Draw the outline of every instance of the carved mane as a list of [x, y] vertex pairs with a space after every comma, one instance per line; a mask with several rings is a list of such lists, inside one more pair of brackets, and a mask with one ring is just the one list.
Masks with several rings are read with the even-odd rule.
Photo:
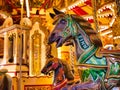
[[91, 41], [94, 45], [99, 46], [101, 47], [102, 45], [102, 43], [99, 37], [97, 32], [93, 29], [91, 25], [88, 21], [81, 17], [76, 15], [71, 15], [71, 16], [77, 23], [78, 21], [80, 26], [90, 38]]

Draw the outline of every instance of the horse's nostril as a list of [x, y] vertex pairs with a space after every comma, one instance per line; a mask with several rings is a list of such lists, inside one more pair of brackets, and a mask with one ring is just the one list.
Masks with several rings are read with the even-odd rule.
[[52, 33], [48, 40], [48, 44], [50, 44], [55, 41], [56, 37], [55, 39], [56, 35], [54, 32], [53, 35]]

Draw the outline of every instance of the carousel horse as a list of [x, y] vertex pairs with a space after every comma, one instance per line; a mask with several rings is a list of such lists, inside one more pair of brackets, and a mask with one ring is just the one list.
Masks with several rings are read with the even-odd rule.
[[84, 88], [82, 87], [88, 87], [94, 90], [96, 90], [93, 88], [97, 88], [99, 87], [98, 84], [96, 84], [98, 81], [96, 83], [92, 83], [92, 85], [95, 85], [91, 87], [91, 83], [88, 82], [83, 84], [79, 84], [80, 81], [75, 81], [74, 78], [73, 72], [70, 67], [68, 63], [65, 61], [58, 58], [51, 58], [47, 60], [45, 65], [41, 71], [42, 73], [47, 75], [48, 73], [49, 75], [50, 71], [54, 71], [54, 76], [53, 87], [54, 85], [53, 90], [69, 90], [67, 89], [72, 90], [79, 90], [77, 89], [78, 87], [82, 89], [81, 90]]
[[49, 74], [50, 71], [54, 71], [54, 82], [53, 80], [54, 83], [53, 84], [54, 88], [53, 86], [54, 90], [60, 90], [60, 88], [61, 88], [67, 84], [70, 85], [68, 84], [73, 84], [74, 82], [74, 77], [72, 71], [71, 71], [68, 63], [64, 61], [57, 58], [52, 58], [54, 57], [51, 58], [47, 60], [45, 65], [41, 71], [41, 72], [45, 74]]
[[[66, 14], [57, 10], [58, 9], [53, 9], [53, 10], [55, 13], [56, 14], [50, 13], [50, 15], [54, 20], [53, 24], [55, 25], [55, 26], [50, 35], [48, 40], [48, 44], [52, 44], [52, 43], [56, 42], [56, 46], [57, 48], [62, 46], [63, 45], [67, 42], [73, 43], [73, 44], [75, 48], [77, 61], [77, 65], [76, 65], [78, 68], [79, 69], [83, 68], [81, 72], [82, 72], [80, 76], [81, 76], [82, 83], [81, 84], [78, 90], [80, 90], [84, 89], [83, 85], [84, 86], [87, 85], [83, 83], [87, 82], [92, 81], [91, 84], [93, 87], [94, 85], [93, 83], [97, 81], [99, 79], [100, 84], [101, 84], [98, 90], [110, 90], [114, 87], [119, 87], [120, 81], [120, 69], [119, 56], [114, 58], [115, 54], [106, 56], [100, 54], [100, 51], [102, 47], [102, 43], [96, 31], [94, 30], [93, 29], [88, 21], [81, 17], [73, 14]], [[85, 87], [85, 88], [85, 90], [90, 90], [88, 86], [88, 88]]]
[[8, 71], [7, 69], [1, 69], [0, 72], [0, 90], [12, 90], [12, 79], [10, 75], [6, 74]]

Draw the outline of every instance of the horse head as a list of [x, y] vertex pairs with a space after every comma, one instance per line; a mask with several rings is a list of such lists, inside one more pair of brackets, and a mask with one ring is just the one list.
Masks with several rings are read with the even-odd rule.
[[73, 41], [70, 39], [73, 39], [80, 34], [84, 36], [89, 44], [90, 46], [92, 43], [99, 46], [102, 46], [102, 44], [100, 40], [97, 36], [97, 33], [93, 29], [88, 21], [81, 17], [76, 15], [71, 14], [71, 15], [63, 13], [63, 12], [56, 10], [58, 9], [53, 8], [53, 9], [55, 13], [56, 14], [51, 14], [50, 12], [50, 16], [54, 19], [53, 25], [54, 23], [55, 26], [51, 33], [49, 37], [48, 42], [50, 44], [54, 42], [56, 42], [56, 47], [60, 47], [61, 46], [67, 42], [69, 41], [69, 42]]
[[64, 41], [65, 43], [67, 39], [67, 41], [71, 38], [72, 34], [70, 33], [72, 33], [69, 28], [68, 25], [69, 25], [68, 21], [69, 23], [71, 18], [69, 15], [65, 15], [64, 13], [57, 10], [58, 9], [53, 9], [56, 15], [50, 13], [50, 15], [55, 21], [52, 23], [56, 26], [55, 27], [52, 32], [49, 38], [49, 42], [48, 43], [50, 44], [54, 42], [58, 43], [55, 45], [58, 47], [59, 47], [63, 45], [64, 43]]
[[47, 60], [46, 61], [46, 62], [42, 70], [40, 71], [44, 74], [47, 74], [51, 71], [53, 71], [57, 69], [59, 65], [57, 58], [51, 58]]
[[67, 62], [57, 58], [51, 58], [47, 60], [42, 70], [40, 71], [44, 74], [49, 74], [50, 71], [54, 71], [54, 79], [53, 83], [59, 83], [64, 81], [65, 80], [69, 81], [66, 83], [70, 84], [68, 83], [74, 83], [74, 76], [72, 71], [69, 66]]

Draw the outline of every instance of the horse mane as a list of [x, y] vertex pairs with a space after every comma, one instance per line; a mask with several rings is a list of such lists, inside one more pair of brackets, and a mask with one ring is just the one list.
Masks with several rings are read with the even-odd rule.
[[69, 80], [67, 81], [74, 80], [74, 76], [72, 71], [67, 61], [59, 59], [59, 60], [62, 64], [64, 69], [64, 74], [65, 72], [66, 78]]
[[99, 46], [102, 47], [102, 43], [99, 37], [97, 32], [94, 30], [89, 22], [83, 18], [77, 15], [72, 14], [71, 16], [75, 21], [79, 23], [80, 26], [90, 38], [90, 40], [95, 46]]

